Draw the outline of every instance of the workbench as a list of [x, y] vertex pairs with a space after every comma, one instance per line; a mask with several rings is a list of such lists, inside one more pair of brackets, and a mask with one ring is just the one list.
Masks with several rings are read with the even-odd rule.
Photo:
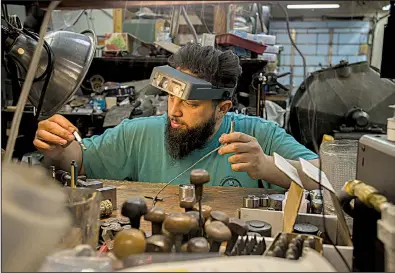
[[[279, 193], [279, 191], [256, 188], [242, 188], [230, 187], [209, 186], [204, 187], [203, 198], [203, 204], [211, 206], [215, 210], [221, 211], [232, 217], [237, 217], [237, 210], [242, 207], [243, 201], [243, 197], [249, 194], [257, 195], [264, 194]], [[161, 183], [137, 182], [127, 181], [99, 180], [103, 182], [104, 186], [115, 186], [117, 189], [117, 210], [113, 210], [112, 218], [122, 217], [121, 212], [122, 205], [127, 198], [133, 196], [149, 196], [154, 197], [157, 193], [165, 184]], [[159, 201], [155, 204], [158, 206], [164, 207], [167, 213], [174, 212], [182, 212], [185, 210], [179, 207], [179, 185], [169, 185], [158, 197], [163, 198], [163, 201]], [[151, 223], [146, 221], [145, 222], [142, 216], [141, 223], [141, 229], [147, 232], [151, 232]], [[152, 205], [152, 199], [146, 198], [147, 206], [149, 209]]]

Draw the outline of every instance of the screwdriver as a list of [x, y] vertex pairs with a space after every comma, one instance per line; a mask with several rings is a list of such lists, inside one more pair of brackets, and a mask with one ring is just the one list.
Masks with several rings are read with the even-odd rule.
[[73, 134], [76, 140], [79, 144], [83, 150], [87, 150], [86, 146], [83, 144], [81, 136], [79, 135], [77, 131], [74, 131]]
[[[235, 131], [235, 124], [234, 117], [232, 117], [231, 121], [229, 134], [234, 133]], [[225, 143], [225, 144], [222, 145], [225, 146], [229, 143]]]
[[234, 117], [232, 117], [231, 122], [230, 134], [231, 132], [232, 134], [235, 130], [235, 124]]

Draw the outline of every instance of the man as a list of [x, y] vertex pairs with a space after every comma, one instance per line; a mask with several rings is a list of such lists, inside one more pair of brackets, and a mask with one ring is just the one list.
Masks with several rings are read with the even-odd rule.
[[[126, 120], [116, 127], [105, 131], [102, 135], [82, 140], [87, 148], [83, 152], [71, 133], [78, 129], [62, 116], [56, 115], [39, 123], [34, 144], [44, 155], [46, 165], [53, 164], [63, 169], [68, 169], [72, 160], [76, 160], [81, 169], [81, 174], [86, 174], [88, 178], [94, 178], [156, 182], [166, 182], [171, 180], [205, 155], [222, 144], [227, 144], [200, 162], [196, 167], [206, 169], [211, 175], [210, 185], [221, 186], [258, 187], [258, 180], [264, 180], [264, 188], [288, 188], [291, 182], [274, 164], [272, 153], [276, 152], [289, 160], [296, 168], [300, 169], [298, 158], [303, 158], [315, 164], [317, 156], [299, 143], [274, 123], [255, 117], [227, 113], [232, 106], [231, 100], [184, 100], [169, 94], [167, 115]], [[190, 75], [203, 79], [218, 87], [231, 88], [235, 86], [241, 73], [238, 57], [230, 51], [222, 52], [211, 47], [204, 47], [197, 44], [187, 44], [169, 59], [170, 66]], [[189, 183], [188, 173], [173, 182], [176, 184]], [[235, 122], [235, 133], [228, 134], [232, 117]], [[315, 185], [305, 185], [307, 189]]]

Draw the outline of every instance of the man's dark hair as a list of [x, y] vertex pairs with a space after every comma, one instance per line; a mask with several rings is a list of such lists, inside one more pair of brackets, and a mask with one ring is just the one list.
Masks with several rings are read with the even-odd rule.
[[168, 61], [170, 66], [174, 68], [187, 69], [189, 70], [200, 78], [209, 82], [214, 86], [231, 88], [235, 86], [242, 72], [242, 69], [239, 63], [239, 57], [229, 50], [225, 51], [218, 50], [211, 46], [201, 46], [200, 44], [192, 43], [188, 43], [171, 56]]

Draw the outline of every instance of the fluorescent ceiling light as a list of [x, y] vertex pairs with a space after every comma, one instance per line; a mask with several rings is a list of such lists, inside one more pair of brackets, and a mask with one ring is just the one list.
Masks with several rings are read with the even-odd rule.
[[390, 9], [390, 4], [388, 5], [383, 7], [382, 10], [387, 11]]
[[294, 5], [287, 5], [287, 8], [290, 9], [331, 9], [338, 8], [341, 6], [338, 4], [298, 4]]

